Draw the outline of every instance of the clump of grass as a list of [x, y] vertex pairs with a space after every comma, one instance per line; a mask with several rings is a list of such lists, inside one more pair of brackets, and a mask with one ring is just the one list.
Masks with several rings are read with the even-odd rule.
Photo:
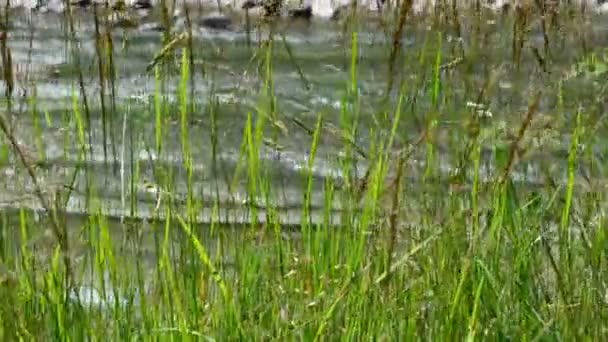
[[[50, 201], [39, 172], [26, 157], [3, 114], [0, 123], [4, 135], [0, 151], [12, 151], [27, 172], [43, 210], [37, 214], [24, 208], [0, 211], [0, 339], [205, 339], [209, 340], [266, 339], [440, 339], [603, 339], [606, 335], [606, 231], [602, 189], [582, 185], [578, 170], [592, 164], [595, 178], [603, 176], [593, 149], [601, 148], [602, 106], [563, 89], [576, 76], [553, 69], [549, 17], [560, 15], [544, 5], [540, 7], [543, 53], [530, 56], [528, 33], [535, 12], [515, 12], [511, 34], [496, 46], [511, 63], [485, 61], [487, 43], [481, 39], [464, 47], [461, 37], [469, 37], [461, 9], [452, 5], [444, 18], [430, 18], [435, 28], [452, 27], [459, 40], [432, 31], [422, 37], [424, 43], [399, 59], [412, 1], [404, 1], [388, 48], [388, 95], [396, 88], [396, 98], [389, 96], [377, 113], [365, 113], [361, 84], [362, 45], [356, 30], [350, 37], [350, 62], [339, 110], [315, 113], [310, 124], [283, 112], [278, 98], [275, 57], [281, 45], [271, 40], [260, 46], [261, 84], [258, 103], [242, 115], [240, 147], [234, 171], [219, 177], [221, 106], [211, 93], [204, 120], [210, 123], [211, 167], [201, 170], [191, 124], [198, 108], [193, 97], [197, 42], [190, 31], [172, 36], [165, 3], [163, 47], [148, 68], [155, 85], [152, 104], [142, 116], [154, 124], [150, 146], [136, 138], [148, 132], [139, 127], [131, 106], [105, 105], [106, 87], [114, 88], [113, 43], [102, 32], [103, 21], [95, 21], [96, 54], [105, 151], [107, 126], [112, 132], [115, 120], [122, 120], [122, 139], [108, 139], [121, 150], [121, 221], [113, 220], [95, 183], [91, 159], [92, 123], [84, 91], [82, 69], [64, 122], [66, 146], [77, 145], [79, 167], [68, 177], [72, 188], [81, 174], [85, 180], [84, 218], [68, 222], [67, 203], [73, 193], [60, 192]], [[283, 221], [285, 209], [274, 204], [284, 189], [276, 188], [269, 160], [262, 155], [267, 144], [276, 146], [294, 130], [304, 130], [308, 154], [302, 170], [302, 207], [297, 209], [298, 225], [289, 227]], [[559, 75], [540, 92], [516, 91], [529, 102], [526, 109], [507, 103], [504, 112], [495, 114], [503, 68], [514, 74]], [[334, 162], [344, 178], [324, 178], [322, 203], [315, 203], [315, 165], [327, 140], [337, 141], [342, 156]], [[558, 173], [548, 171], [538, 187], [520, 176], [535, 152], [564, 167]], [[242, 184], [247, 196], [242, 203], [229, 203], [220, 198], [220, 184], [215, 183], [215, 196], [205, 197], [196, 185], [208, 172], [234, 196]], [[281, 39], [291, 64], [309, 91], [315, 80], [305, 77], [293, 48]], [[563, 154], [554, 152], [546, 141], [557, 133], [567, 141]], [[179, 55], [179, 73], [174, 76], [163, 61], [171, 54]], [[142, 208], [138, 185], [149, 176], [145, 189], [150, 197], [149, 208]], [[51, 226], [54, 239], [37, 238], [36, 231]], [[170, 105], [168, 84], [176, 83], [176, 106]], [[543, 117], [564, 118], [561, 126], [542, 123]], [[600, 84], [592, 93], [605, 99], [606, 87]], [[142, 149], [151, 156], [146, 163], [134, 156]], [[198, 224], [203, 210], [210, 209], [207, 224]], [[449, 161], [458, 166], [444, 173], [441, 166]], [[244, 217], [246, 225], [221, 223]], [[146, 220], [136, 220], [139, 212], [150, 209]], [[399, 84], [392, 76], [404, 65]], [[605, 77], [605, 73], [590, 73], [584, 77]], [[382, 121], [366, 120], [367, 115], [382, 117]], [[316, 208], [320, 208], [322, 220], [314, 219]], [[480, 16], [479, 6], [471, 13]]]

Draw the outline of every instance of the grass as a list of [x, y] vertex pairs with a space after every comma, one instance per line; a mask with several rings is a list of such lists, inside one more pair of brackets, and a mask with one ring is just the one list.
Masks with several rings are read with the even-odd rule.
[[[86, 99], [82, 67], [78, 64], [76, 81], [61, 119], [39, 111], [34, 92], [28, 99], [36, 125], [36, 141], [43, 141], [44, 128], [63, 127], [64, 158], [77, 153], [75, 172], [60, 175], [67, 185], [51, 192], [43, 181], [54, 173], [32, 163], [18, 141], [21, 132], [10, 128], [16, 99], [7, 94], [0, 125], [4, 135], [0, 149], [0, 163], [34, 181], [41, 212], [21, 207], [0, 213], [0, 339], [225, 340], [259, 339], [312, 340], [406, 340], [410, 339], [469, 340], [604, 340], [608, 334], [607, 241], [602, 157], [605, 144], [606, 52], [576, 46], [585, 15], [576, 11], [573, 18], [551, 14], [556, 26], [549, 25], [547, 8], [526, 12], [494, 19], [508, 21], [498, 39], [485, 36], [481, 21], [461, 19], [463, 9], [448, 7], [423, 22], [431, 28], [415, 47], [402, 48], [399, 36], [417, 31], [422, 18], [407, 18], [411, 2], [405, 1], [385, 47], [389, 76], [385, 95], [370, 114], [361, 93], [363, 51], [357, 30], [344, 29], [348, 38], [349, 66], [339, 110], [316, 113], [309, 121], [280, 111], [275, 58], [287, 59], [306, 89], [316, 82], [301, 69], [297, 51], [283, 38], [261, 44], [253, 59], [261, 84], [257, 103], [241, 115], [240, 147], [235, 167], [228, 173], [220, 164], [222, 108], [213, 96], [202, 104], [194, 98], [197, 48], [189, 33], [163, 33], [166, 45], [147, 68], [155, 87], [150, 106], [142, 111], [117, 102], [118, 66], [111, 47], [118, 45], [103, 20], [95, 20], [96, 71], [100, 92], [104, 160], [115, 159], [119, 170], [105, 163], [104, 172], [120, 181], [120, 215], [108, 214], [100, 174], [90, 163], [95, 117]], [[262, 157], [269, 146], [279, 147], [297, 130], [308, 153], [297, 179], [281, 180], [302, 185], [297, 224], [286, 224], [277, 200], [285, 189], [277, 188], [271, 160]], [[340, 148], [334, 166], [344, 177], [319, 179], [314, 173], [324, 143]], [[84, 176], [84, 216], [66, 214], [67, 199], [77, 195]], [[230, 190], [227, 201], [218, 183], [208, 197], [197, 187], [200, 179], [211, 176]], [[18, 89], [11, 79], [10, 48], [2, 42], [3, 72], [12, 93]], [[212, 167], [198, 170], [200, 141], [205, 141], [212, 154]], [[559, 67], [560, 44], [575, 48], [568, 71]], [[202, 114], [208, 127], [203, 138], [193, 135], [194, 116]], [[146, 158], [135, 158], [143, 134], [151, 134]], [[244, 224], [224, 224], [239, 215], [239, 206], [252, 218]], [[542, 33], [541, 49], [529, 40], [534, 29]], [[155, 123], [153, 132], [146, 132], [138, 125], [147, 120]], [[148, 206], [137, 203], [137, 193], [146, 192]], [[204, 210], [211, 213], [206, 225], [198, 222]], [[441, 171], [445, 162], [457, 165], [448, 172]], [[176, 100], [171, 101], [170, 86], [175, 84]], [[509, 97], [500, 90], [516, 87]], [[531, 164], [536, 171], [522, 179]], [[235, 198], [243, 188], [248, 198]], [[135, 219], [147, 212], [147, 220]]]

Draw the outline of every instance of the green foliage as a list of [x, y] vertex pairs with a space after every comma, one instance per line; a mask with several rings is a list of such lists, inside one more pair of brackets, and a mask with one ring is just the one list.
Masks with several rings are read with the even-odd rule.
[[[120, 206], [123, 210], [130, 199], [132, 217], [139, 210], [148, 210], [149, 218], [135, 222], [126, 215], [115, 221], [102, 204], [103, 188], [94, 186], [95, 169], [86, 164], [91, 131], [80, 93], [73, 89], [64, 122], [65, 149], [76, 146], [78, 168], [68, 180], [84, 179], [88, 185], [83, 196], [87, 214], [81, 219], [69, 217], [61, 210], [63, 189], [54, 194], [57, 220], [68, 230], [70, 244], [60, 244], [48, 231], [47, 217], [24, 209], [0, 211], [0, 340], [419, 340], [605, 340], [608, 335], [606, 299], [608, 236], [602, 161], [592, 152], [606, 145], [592, 133], [603, 133], [604, 108], [569, 91], [573, 78], [550, 75], [551, 55], [533, 72], [559, 80], [537, 93], [521, 88], [513, 93], [529, 104], [521, 109], [499, 91], [508, 88], [503, 64], [485, 61], [482, 35], [447, 37], [458, 17], [453, 13], [437, 13], [421, 46], [392, 52], [395, 64], [390, 82], [400, 83], [393, 103], [387, 99], [370, 113], [365, 110], [362, 35], [354, 31], [348, 38], [344, 78], [335, 90], [343, 96], [337, 109], [314, 113], [308, 118], [291, 117], [280, 107], [276, 55], [280, 53], [280, 42], [265, 42], [255, 54], [261, 58], [259, 99], [250, 109], [239, 112], [238, 149], [231, 172], [222, 171], [222, 143], [218, 143], [224, 124], [219, 101], [212, 93], [203, 114], [197, 111], [194, 95], [197, 68], [191, 36], [183, 34], [165, 46], [149, 66], [154, 84], [153, 102], [143, 117], [151, 121], [150, 139], [138, 142], [139, 131], [128, 106], [121, 108]], [[295, 208], [274, 205], [283, 190], [276, 185], [269, 150], [284, 152], [298, 131], [307, 156], [296, 178], [285, 180], [301, 186], [302, 206]], [[340, 152], [333, 162], [342, 177], [320, 179], [315, 174], [325, 144], [334, 141]], [[573, 70], [599, 84], [606, 75], [606, 58], [591, 54]], [[200, 113], [209, 125], [210, 158], [202, 157], [192, 125]], [[224, 180], [230, 193], [207, 195], [199, 184], [210, 178]], [[162, 62], [187, 40], [176, 76]], [[314, 89], [314, 80], [306, 78], [290, 46], [287, 53], [306, 89]], [[3, 141], [0, 150], [0, 167], [8, 166], [15, 151]], [[519, 36], [518, 63], [542, 63], [526, 56], [526, 40]], [[49, 112], [45, 120], [35, 121], [38, 145], [43, 146], [44, 123], [50, 126]], [[605, 87], [591, 87], [589, 96], [605, 99]], [[178, 112], [171, 111], [169, 85], [174, 85]], [[196, 223], [204, 210], [210, 213], [208, 225]], [[35, 174], [50, 175], [36, 165], [29, 165]], [[511, 67], [508, 72], [525, 74], [520, 65]], [[104, 72], [100, 61], [99, 77], [111, 79]], [[239, 188], [247, 197], [237, 198]], [[296, 221], [286, 225], [284, 216]], [[458, 165], [445, 171], [444, 164]], [[141, 199], [146, 208], [133, 204]]]
[[1, 144], [0, 145], [0, 166], [5, 166], [9, 164], [10, 152], [10, 147], [7, 145], [3, 143]]

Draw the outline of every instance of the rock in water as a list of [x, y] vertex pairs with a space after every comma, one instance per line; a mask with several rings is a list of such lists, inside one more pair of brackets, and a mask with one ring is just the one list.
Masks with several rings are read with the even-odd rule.
[[70, 4], [73, 6], [85, 8], [89, 7], [92, 3], [92, 1], [90, 0], [75, 0], [77, 1], [72, 1]]
[[206, 28], [218, 30], [230, 30], [232, 27], [232, 21], [229, 17], [221, 15], [214, 15], [216, 16], [211, 16], [203, 18], [199, 21], [199, 25]]
[[289, 10], [288, 15], [289, 17], [293, 18], [297, 18], [301, 19], [310, 20], [313, 14], [312, 11], [312, 6], [308, 6]]
[[260, 1], [258, 0], [247, 0], [242, 4], [241, 8], [245, 10], [249, 10], [260, 6], [262, 5]]
[[152, 5], [151, 0], [135, 0], [131, 5], [133, 8], [138, 9], [151, 9], [152, 7]]

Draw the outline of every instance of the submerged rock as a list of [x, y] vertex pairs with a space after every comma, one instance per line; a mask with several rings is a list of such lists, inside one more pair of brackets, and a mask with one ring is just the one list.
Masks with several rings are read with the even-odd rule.
[[311, 5], [300, 8], [292, 9], [288, 11], [288, 16], [292, 18], [298, 18], [302, 19], [309, 20], [313, 17], [312, 6]]
[[152, 9], [152, 4], [151, 0], [135, 0], [130, 6], [136, 9]]
[[198, 23], [201, 27], [218, 30], [231, 30], [233, 27], [233, 22], [231, 18], [227, 16], [223, 15], [214, 15], [199, 19]]
[[262, 6], [261, 5], [261, 1], [257, 0], [247, 0], [241, 5], [241, 9], [246, 10], [248, 10]]
[[73, 6], [84, 8], [86, 8], [92, 5], [92, 0], [74, 0], [76, 1], [72, 1], [69, 3]]

